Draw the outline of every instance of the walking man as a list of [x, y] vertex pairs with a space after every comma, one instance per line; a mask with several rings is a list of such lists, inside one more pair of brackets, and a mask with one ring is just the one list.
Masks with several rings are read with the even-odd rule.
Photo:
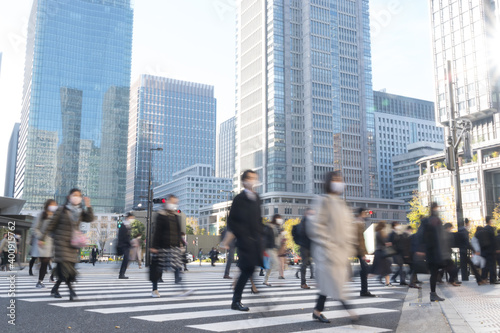
[[239, 265], [241, 272], [236, 284], [230, 309], [242, 311], [249, 311], [248, 307], [244, 306], [241, 302], [243, 290], [249, 278], [252, 277], [255, 267], [263, 265], [261, 237], [263, 225], [261, 219], [260, 199], [254, 188], [258, 181], [258, 177], [257, 173], [251, 170], [247, 170], [242, 173], [241, 179], [244, 189], [234, 198], [228, 220], [228, 227], [236, 238], [236, 246], [238, 247]]
[[93, 266], [95, 266], [95, 262], [97, 261], [97, 255], [98, 251], [95, 245], [94, 246], [92, 249], [91, 255]]
[[302, 261], [300, 270], [301, 288], [304, 289], [310, 289], [306, 282], [306, 272], [307, 266], [310, 266], [311, 278], [313, 278], [313, 273], [311, 255], [310, 248], [311, 242], [306, 232], [306, 226], [308, 222], [308, 219], [314, 215], [314, 211], [310, 208], [307, 208], [299, 224], [295, 225], [292, 229], [292, 235], [295, 243], [300, 246], [300, 254]]
[[492, 224], [493, 220], [491, 216], [486, 216], [486, 225], [483, 229], [479, 237], [479, 241], [481, 249], [481, 256], [486, 259], [486, 265], [482, 272], [481, 278], [486, 281], [489, 272], [489, 278], [490, 284], [500, 284], [500, 281], [497, 281], [496, 276], [496, 249], [495, 230]]
[[[236, 244], [236, 240], [232, 239], [227, 245], [228, 249], [227, 250], [226, 264], [225, 271], [223, 278], [226, 279], [233, 279], [230, 275], [230, 270], [232, 263], [234, 260], [234, 256]], [[226, 228], [223, 232], [221, 236], [222, 240], [225, 240], [226, 236], [226, 234], [230, 231]]]
[[123, 226], [120, 227], [118, 233], [118, 244], [117, 249], [119, 255], [123, 255], [123, 260], [120, 269], [119, 275], [118, 279], [129, 279], [125, 276], [126, 268], [127, 270], [130, 254], [131, 244], [131, 240], [130, 231], [132, 222], [135, 218], [132, 213], [127, 213], [125, 221], [123, 222]]
[[368, 211], [362, 208], [359, 208], [356, 213], [355, 218], [353, 222], [355, 226], [356, 236], [357, 241], [356, 254], [360, 264], [360, 269], [361, 289], [360, 296], [367, 297], [377, 297], [368, 291], [368, 284], [367, 280], [368, 270], [368, 265], [366, 262], [366, 257], [367, 252], [365, 244], [364, 231], [365, 231], [366, 223], [365, 221], [368, 216]]

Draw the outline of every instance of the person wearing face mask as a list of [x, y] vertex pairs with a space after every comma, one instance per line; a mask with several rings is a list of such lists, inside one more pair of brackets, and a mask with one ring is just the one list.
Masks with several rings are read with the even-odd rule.
[[368, 265], [366, 261], [367, 250], [365, 244], [364, 232], [366, 227], [366, 220], [368, 217], [368, 211], [363, 208], [359, 208], [355, 214], [356, 218], [354, 220], [354, 228], [356, 232], [357, 244], [356, 251], [356, 255], [359, 261], [360, 265], [360, 273], [361, 287], [360, 296], [365, 297], [377, 297], [368, 291], [368, 284], [367, 280], [368, 272]]
[[79, 189], [73, 188], [69, 193], [67, 200], [63, 206], [58, 208], [48, 226], [43, 230], [40, 238], [41, 244], [46, 243], [49, 234], [53, 233], [53, 238], [55, 250], [54, 261], [57, 263], [56, 272], [58, 279], [51, 291], [51, 296], [58, 298], [62, 298], [58, 290], [61, 283], [65, 281], [70, 291], [70, 301], [75, 300], [77, 296], [73, 289], [72, 284], [76, 279], [77, 273], [75, 266], [79, 259], [79, 250], [71, 245], [71, 239], [73, 234], [73, 230], [80, 230], [80, 222], [92, 222], [94, 218], [93, 210], [90, 204], [90, 200], [87, 196], [82, 198], [82, 194]]
[[[45, 230], [49, 224], [54, 214], [58, 210], [57, 202], [52, 199], [48, 199], [44, 204], [44, 208], [36, 220], [34, 220], [31, 230], [31, 248], [30, 252], [33, 261], [33, 258], [39, 258], [41, 264], [40, 266], [38, 283], [36, 284], [36, 288], [45, 288], [43, 281], [47, 271], [47, 267], [52, 256], [53, 248], [53, 238], [49, 235], [45, 237], [45, 241], [42, 241], [43, 230]], [[30, 275], [32, 275], [32, 266], [30, 261]]]
[[228, 219], [228, 228], [236, 239], [236, 245], [239, 258], [238, 266], [241, 272], [236, 283], [232, 300], [231, 309], [241, 311], [249, 311], [248, 307], [244, 306], [241, 302], [243, 290], [247, 282], [252, 276], [256, 266], [263, 266], [263, 256], [262, 245], [263, 227], [261, 215], [260, 200], [258, 194], [254, 191], [254, 187], [257, 183], [258, 179], [257, 173], [251, 170], [247, 170], [242, 173], [241, 180], [244, 188], [233, 200]]
[[283, 219], [279, 214], [275, 214], [270, 222], [264, 226], [265, 251], [269, 258], [269, 267], [266, 271], [266, 273], [263, 284], [268, 286], [272, 286], [268, 281], [271, 273], [273, 269], [276, 270], [276, 268], [280, 267], [280, 260], [278, 256], [278, 250], [281, 245], [281, 232], [280, 228], [283, 223]]
[[306, 272], [307, 266], [309, 266], [311, 274], [310, 278], [313, 279], [314, 277], [311, 257], [310, 248], [310, 244], [311, 242], [306, 233], [306, 226], [310, 218], [314, 217], [314, 212], [312, 208], [307, 208], [299, 224], [294, 225], [292, 229], [292, 236], [295, 243], [300, 246], [300, 256], [302, 261], [300, 271], [297, 271], [296, 276], [298, 279], [300, 272], [301, 286], [302, 289], [310, 289], [306, 282]]
[[123, 222], [123, 226], [120, 227], [118, 231], [118, 240], [117, 251], [118, 255], [123, 255], [123, 258], [119, 273], [119, 279], [129, 279], [125, 275], [128, 265], [130, 257], [131, 241], [131, 224], [135, 219], [134, 215], [129, 212], [126, 216], [125, 220]]
[[181, 283], [180, 271], [182, 267], [181, 246], [182, 242], [180, 217], [177, 212], [178, 208], [178, 198], [172, 194], [168, 196], [165, 209], [158, 212], [150, 251], [153, 255], [153, 259], [150, 268], [150, 280], [152, 283], [152, 297], [157, 298], [161, 297], [158, 291], [158, 283], [161, 279], [163, 270], [173, 269], [176, 284]]
[[357, 320], [358, 316], [350, 310], [350, 306], [346, 302], [346, 296], [344, 292], [344, 286], [348, 280], [350, 272], [349, 263], [349, 257], [355, 255], [355, 248], [356, 240], [352, 221], [353, 217], [351, 211], [341, 197], [345, 185], [339, 171], [326, 173], [324, 186], [326, 194], [317, 201], [315, 210], [317, 214], [307, 222], [307, 234], [311, 241], [311, 250], [313, 259], [315, 263], [315, 274], [319, 295], [312, 315], [313, 319], [326, 323], [331, 322], [322, 314], [327, 296], [339, 301], [349, 313], [352, 321]]

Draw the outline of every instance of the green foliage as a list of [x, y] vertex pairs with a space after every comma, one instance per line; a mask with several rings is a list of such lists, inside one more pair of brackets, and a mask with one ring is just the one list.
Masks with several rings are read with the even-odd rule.
[[136, 219], [131, 224], [131, 234], [132, 238], [136, 238], [139, 235], [141, 235], [140, 241], [141, 240], [140, 244], [141, 248], [143, 247], [145, 239], [146, 239], [146, 233], [144, 224], [140, 221]]
[[475, 164], [476, 163], [478, 159], [478, 156], [476, 152], [474, 155], [473, 153], [472, 160]]
[[186, 225], [186, 234], [193, 235], [194, 235], [194, 231], [192, 226], [190, 225]]

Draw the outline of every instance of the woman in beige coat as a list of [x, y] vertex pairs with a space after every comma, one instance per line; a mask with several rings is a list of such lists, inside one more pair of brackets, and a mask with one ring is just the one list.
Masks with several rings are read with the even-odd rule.
[[[350, 210], [340, 196], [345, 186], [340, 172], [335, 171], [327, 174], [325, 180], [325, 191], [327, 195], [319, 199], [316, 205], [316, 214], [307, 225], [307, 233], [311, 241], [312, 256], [315, 263], [316, 282], [320, 292], [312, 317], [324, 323], [331, 322], [321, 314], [327, 297], [340, 301], [348, 311], [343, 288], [349, 277], [349, 256], [354, 255], [355, 233], [351, 230], [353, 217]], [[349, 311], [352, 320], [356, 320], [357, 316]]]

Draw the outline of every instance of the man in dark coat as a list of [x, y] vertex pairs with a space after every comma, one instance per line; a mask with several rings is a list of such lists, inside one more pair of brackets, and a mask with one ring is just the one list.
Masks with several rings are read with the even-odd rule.
[[392, 258], [394, 263], [398, 265], [398, 269], [391, 278], [391, 282], [395, 284], [396, 283], [396, 279], [399, 274], [400, 278], [400, 285], [407, 285], [406, 280], [406, 274], [404, 268], [404, 264], [403, 257], [401, 251], [401, 245], [399, 244], [401, 235], [397, 230], [401, 224], [395, 220], [392, 224], [392, 231], [389, 236], [389, 242], [392, 243], [392, 248], [396, 251]]
[[472, 271], [478, 284], [483, 284], [481, 277], [476, 267], [472, 263], [470, 258], [468, 255], [468, 249], [473, 250], [473, 249], [470, 243], [469, 235], [471, 223], [466, 217], [464, 220], [464, 226], [459, 227], [456, 236], [456, 245], [459, 249], [460, 253], [460, 261], [462, 281], [469, 281], [468, 264]]
[[97, 256], [98, 250], [94, 244], [94, 248], [93, 246], [91, 254], [91, 258], [93, 265], [94, 267], [95, 265], [96, 260], [97, 262]]
[[300, 246], [300, 256], [302, 261], [300, 270], [301, 288], [304, 289], [310, 289], [306, 282], [306, 271], [308, 265], [311, 271], [311, 278], [313, 278], [313, 271], [311, 263], [311, 253], [310, 248], [311, 242], [309, 238], [306, 233], [306, 227], [307, 221], [310, 216], [314, 214], [314, 212], [311, 208], [307, 208], [304, 215], [299, 224], [295, 225], [292, 229], [292, 235], [295, 243]]
[[436, 293], [436, 287], [438, 271], [440, 268], [444, 267], [444, 263], [446, 256], [442, 248], [446, 241], [444, 234], [443, 225], [441, 220], [438, 215], [438, 210], [439, 206], [435, 201], [431, 205], [431, 214], [427, 219], [423, 219], [419, 228], [418, 237], [419, 248], [416, 254], [419, 255], [425, 255], [431, 276], [430, 277], [430, 290], [431, 288], [430, 299], [431, 302], [438, 301], [443, 301], [446, 299], [439, 297]]
[[123, 255], [123, 258], [119, 274], [119, 279], [129, 279], [125, 276], [126, 268], [127, 270], [130, 255], [131, 241], [130, 243], [131, 237], [131, 223], [135, 218], [132, 213], [127, 213], [126, 218], [122, 225], [119, 227], [118, 234], [118, 242], [117, 249], [119, 255]]
[[486, 280], [489, 272], [489, 278], [490, 284], [500, 284], [500, 283], [496, 278], [496, 249], [495, 230], [492, 224], [493, 220], [491, 216], [486, 216], [486, 225], [480, 233], [479, 237], [479, 241], [481, 248], [481, 256], [486, 259], [486, 265], [482, 272], [481, 279]]
[[234, 198], [228, 220], [228, 227], [236, 238], [236, 247], [238, 248], [239, 266], [241, 273], [237, 281], [234, 292], [231, 307], [232, 310], [247, 311], [250, 309], [241, 304], [242, 292], [248, 280], [252, 275], [256, 266], [263, 266], [263, 253], [261, 241], [263, 225], [261, 221], [260, 199], [257, 193], [254, 192], [254, 187], [258, 181], [258, 177], [257, 173], [251, 170], [246, 170], [241, 177], [242, 184], [245, 189]]
[[354, 221], [355, 228], [356, 232], [356, 239], [357, 243], [356, 250], [356, 254], [360, 264], [360, 273], [361, 287], [360, 296], [367, 297], [377, 297], [368, 291], [368, 284], [367, 280], [368, 272], [368, 265], [366, 262], [367, 248], [366, 250], [365, 242], [364, 233], [366, 225], [366, 220], [368, 216], [368, 212], [363, 208], [359, 208], [356, 213], [356, 217]]

